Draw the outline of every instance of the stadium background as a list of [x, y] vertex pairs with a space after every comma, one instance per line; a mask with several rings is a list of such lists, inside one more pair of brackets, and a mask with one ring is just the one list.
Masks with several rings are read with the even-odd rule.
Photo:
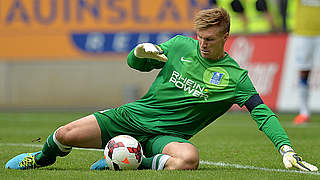
[[[126, 55], [137, 44], [143, 42], [160, 43], [177, 34], [182, 34], [193, 37], [192, 24], [192, 16], [200, 9], [207, 8], [212, 6], [208, 0], [158, 0], [154, 1], [142, 0], [12, 0], [0, 2], [0, 110], [90, 110], [94, 111], [117, 106], [133, 100], [143, 95], [151, 84], [158, 71], [143, 73], [130, 69], [126, 64]], [[218, 4], [228, 9], [231, 14], [231, 37], [227, 43], [226, 48], [233, 57], [238, 60], [241, 66], [249, 70], [249, 74], [264, 100], [272, 109], [285, 112], [293, 112], [298, 110], [297, 92], [295, 64], [292, 36], [291, 32], [294, 22], [294, 1], [289, 1], [287, 23], [288, 32], [272, 32], [269, 24], [262, 13], [256, 11], [255, 0], [246, 0], [244, 5], [249, 22], [248, 32], [244, 32], [242, 18], [232, 10], [230, 4], [231, 0], [219, 0]], [[310, 103], [312, 111], [320, 112], [320, 81], [320, 68], [317, 64], [311, 78], [311, 94]], [[278, 9], [277, 0], [268, 0], [268, 6], [277, 26], [281, 27], [281, 19]]]

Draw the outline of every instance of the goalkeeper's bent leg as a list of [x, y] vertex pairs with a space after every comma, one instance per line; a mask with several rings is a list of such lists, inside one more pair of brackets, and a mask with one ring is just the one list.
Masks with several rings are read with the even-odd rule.
[[41, 153], [36, 156], [35, 159], [36, 163], [42, 166], [45, 166], [53, 164], [55, 161], [57, 156], [63, 157], [67, 155], [71, 152], [72, 147], [61, 144], [56, 138], [56, 132], [60, 129], [58, 129], [48, 137], [46, 142], [43, 147]]
[[169, 170], [194, 170], [198, 168], [199, 162], [199, 155], [197, 149], [193, 145], [189, 143], [175, 142], [170, 142], [170, 143], [166, 145], [163, 149], [161, 154], [157, 154], [149, 158], [144, 157], [140, 166], [139, 169], [151, 169], [160, 170], [164, 169]]
[[177, 142], [171, 142], [164, 147], [162, 151], [162, 154], [167, 154], [171, 156], [167, 161], [165, 165], [165, 169], [172, 170], [194, 170], [198, 168], [199, 162], [199, 154], [197, 148], [193, 145], [189, 143]]
[[27, 169], [33, 169], [50, 165], [54, 163], [57, 156], [63, 157], [70, 153], [72, 147], [95, 148], [101, 148], [102, 141], [101, 134], [101, 130], [97, 121], [94, 115], [90, 115], [77, 120], [70, 123], [57, 130], [48, 137], [46, 142], [43, 147], [42, 151], [33, 153], [24, 153], [14, 157], [7, 162], [5, 167], [8, 169], [18, 169], [22, 170]]

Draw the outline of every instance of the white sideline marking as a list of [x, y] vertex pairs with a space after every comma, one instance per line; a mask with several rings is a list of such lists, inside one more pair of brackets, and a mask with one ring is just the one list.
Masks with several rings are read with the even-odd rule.
[[233, 167], [239, 169], [248, 169], [257, 170], [266, 171], [277, 172], [294, 173], [305, 174], [316, 175], [320, 175], [320, 173], [318, 172], [311, 172], [295, 170], [277, 169], [264, 168], [260, 167], [251, 166], [245, 165], [236, 164], [232, 164], [221, 162], [217, 162], [205, 161], [201, 160], [200, 163], [201, 164], [217, 166], [222, 167]]
[[[320, 172], [310, 172], [294, 170], [278, 169], [274, 169], [259, 167], [245, 165], [235, 164], [231, 164], [222, 162], [218, 162], [206, 161], [200, 160], [200, 164], [216, 166], [221, 167], [231, 167], [239, 169], [247, 169], [265, 171], [275, 172], [294, 173], [302, 174], [315, 175], [320, 175]], [[40, 148], [44, 145], [36, 144], [28, 144], [10, 143], [0, 143], [0, 146], [15, 146], [34, 147], [40, 147]], [[75, 149], [93, 151], [103, 151], [103, 149], [99, 149], [81, 148], [72, 148]]]
[[[27, 144], [11, 143], [0, 143], [0, 146], [17, 146], [32, 147], [38, 147], [42, 148], [44, 146], [41, 144]], [[103, 149], [83, 148], [79, 148], [73, 147], [73, 149], [85, 150], [92, 151], [104, 151]]]

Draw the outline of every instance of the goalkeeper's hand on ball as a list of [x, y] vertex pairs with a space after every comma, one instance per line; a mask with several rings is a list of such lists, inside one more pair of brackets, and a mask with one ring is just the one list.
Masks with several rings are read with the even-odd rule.
[[158, 46], [151, 43], [144, 43], [137, 45], [134, 51], [134, 55], [139, 58], [146, 58], [155, 59], [164, 62], [165, 62], [169, 59], [163, 54], [163, 50]]
[[301, 170], [306, 171], [318, 171], [318, 168], [315, 166], [304, 161], [303, 161], [301, 157], [297, 155], [291, 147], [287, 145], [284, 145], [280, 147], [280, 152], [283, 157], [283, 162], [286, 168], [288, 169], [294, 167], [295, 167]]

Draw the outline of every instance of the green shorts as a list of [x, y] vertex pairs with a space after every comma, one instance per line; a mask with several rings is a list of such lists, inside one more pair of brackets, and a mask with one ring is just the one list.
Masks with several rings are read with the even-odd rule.
[[129, 135], [137, 139], [141, 143], [145, 157], [150, 157], [156, 154], [162, 153], [164, 147], [171, 142], [181, 142], [193, 144], [191, 142], [183, 138], [159, 133], [160, 134], [152, 134], [144, 132], [140, 132], [131, 127], [131, 128], [122, 124], [121, 119], [117, 118], [113, 109], [107, 111], [97, 112], [93, 114], [96, 118], [100, 128], [101, 132], [102, 144], [102, 148], [104, 148], [110, 139], [118, 135]]

